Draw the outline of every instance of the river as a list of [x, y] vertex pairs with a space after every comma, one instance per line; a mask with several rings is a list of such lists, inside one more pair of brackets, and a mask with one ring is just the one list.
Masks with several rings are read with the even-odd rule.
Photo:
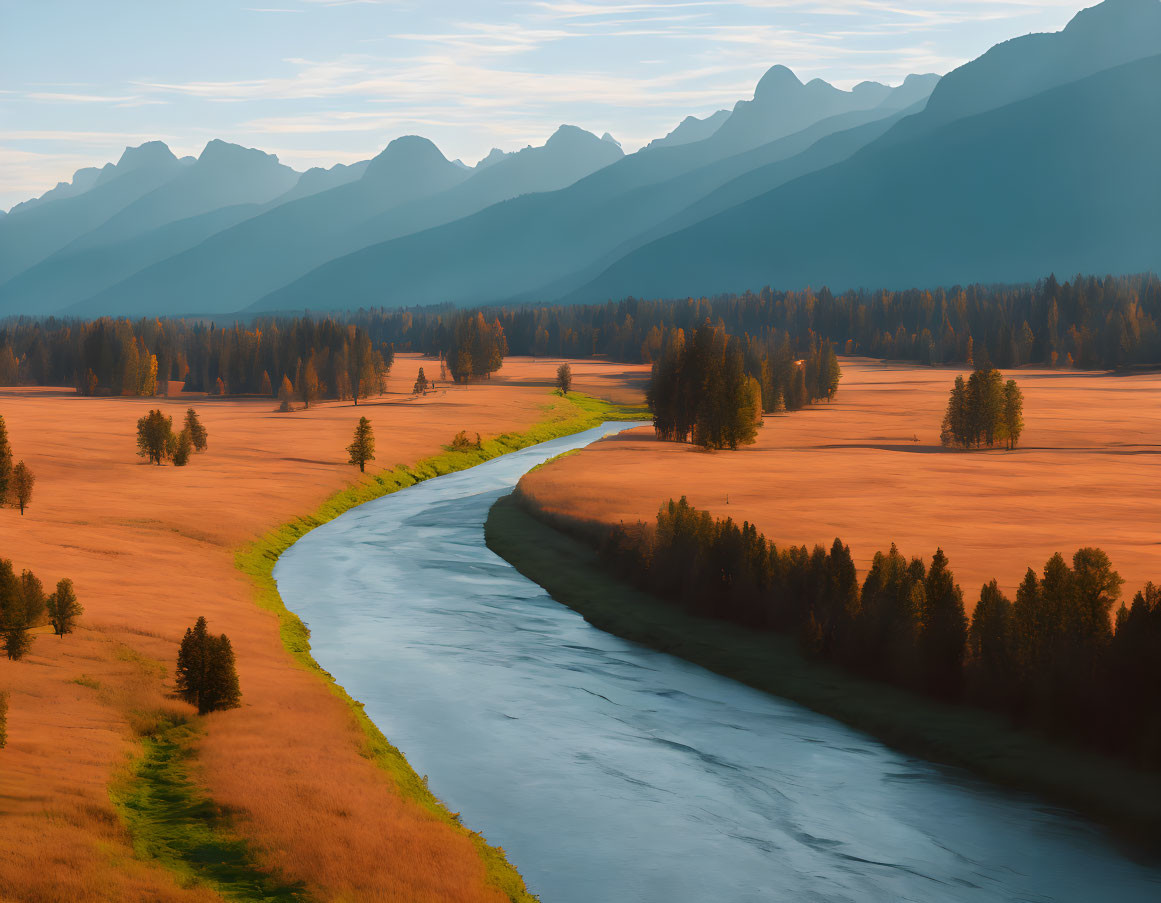
[[749, 903], [753, 901], [1161, 901], [1161, 870], [1124, 857], [1097, 828], [1033, 798], [996, 789], [964, 773], [903, 755], [834, 720], [593, 628], [486, 548], [482, 533], [489, 506], [533, 466], [626, 426], [608, 425], [523, 450], [362, 505], [303, 537], [281, 557], [274, 572], [282, 597], [312, 630], [313, 655], [350, 693], [452, 810], [506, 852], [544, 903]]

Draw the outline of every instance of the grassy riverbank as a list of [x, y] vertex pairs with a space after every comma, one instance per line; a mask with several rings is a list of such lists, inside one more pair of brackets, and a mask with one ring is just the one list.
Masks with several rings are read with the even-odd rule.
[[314, 512], [283, 525], [236, 552], [236, 566], [253, 579], [256, 603], [278, 615], [283, 645], [301, 666], [317, 674], [349, 707], [364, 736], [363, 754], [390, 775], [404, 797], [415, 801], [443, 821], [470, 836], [484, 861], [489, 881], [517, 903], [534, 900], [516, 869], [507, 860], [502, 851], [487, 844], [482, 836], [460, 825], [458, 817], [449, 811], [365, 713], [360, 702], [351, 698], [311, 656], [308, 628], [283, 603], [271, 572], [280, 555], [303, 535], [356, 506], [438, 476], [462, 470], [528, 446], [581, 432], [607, 421], [642, 419], [647, 416], [640, 407], [616, 405], [572, 392], [568, 397], [551, 397], [544, 406], [545, 420], [523, 433], [508, 433], [483, 441], [480, 448], [457, 451], [449, 450], [410, 465], [402, 465], [368, 476], [327, 500]]
[[986, 778], [1013, 788], [1035, 792], [1104, 822], [1124, 836], [1157, 852], [1161, 844], [1161, 776], [1129, 768], [1116, 760], [1064, 746], [1030, 732], [1016, 730], [1002, 718], [980, 710], [938, 703], [890, 686], [852, 676], [832, 666], [804, 659], [792, 638], [747, 630], [726, 622], [692, 616], [614, 577], [602, 568], [592, 548], [538, 519], [511, 496], [501, 499], [490, 512], [485, 531], [488, 546], [560, 602], [577, 611], [598, 628], [685, 659], [756, 688], [797, 702], [862, 730], [903, 751], [943, 763], [964, 767]]

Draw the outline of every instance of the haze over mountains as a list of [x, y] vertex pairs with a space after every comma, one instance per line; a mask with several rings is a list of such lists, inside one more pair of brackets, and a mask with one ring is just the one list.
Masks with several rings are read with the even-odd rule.
[[1141, 271], [1161, 267], [1161, 0], [1110, 0], [1078, 14], [1063, 32], [1013, 38], [945, 76], [914, 75], [895, 88], [867, 81], [846, 92], [817, 79], [805, 84], [783, 65], [770, 68], [749, 98], [703, 119], [692, 117], [632, 155], [611, 139], [564, 125], [541, 146], [491, 154], [472, 168], [450, 160], [422, 136], [399, 137], [370, 161], [298, 174], [261, 151], [212, 140], [198, 158], [178, 159], [159, 141], [126, 150], [117, 163], [78, 171], [72, 180], [0, 217], [0, 313], [162, 315], [440, 303], [471, 304], [696, 295], [774, 287], [901, 287], [1034, 279], [1049, 273]]

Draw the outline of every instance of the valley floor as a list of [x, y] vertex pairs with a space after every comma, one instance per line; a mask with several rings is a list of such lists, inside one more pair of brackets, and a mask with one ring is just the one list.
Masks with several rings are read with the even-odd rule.
[[[190, 767], [196, 785], [230, 816], [231, 828], [252, 847], [258, 866], [320, 898], [398, 901], [503, 900], [470, 836], [408, 799], [367, 756], [367, 738], [347, 705], [317, 675], [297, 664], [280, 642], [278, 616], [255, 605], [253, 583], [235, 568], [235, 550], [358, 481], [344, 451], [358, 416], [368, 415], [376, 430], [378, 458], [368, 474], [437, 454], [460, 429], [488, 436], [527, 429], [551, 415], [549, 388], [558, 362], [508, 359], [498, 377], [477, 386], [444, 386], [419, 399], [408, 393], [419, 365], [438, 377], [438, 364], [402, 354], [396, 361], [387, 395], [360, 406], [335, 402], [288, 414], [274, 413], [275, 401], [262, 400], [83, 398], [58, 389], [0, 389], [0, 405], [17, 459], [24, 459], [38, 476], [33, 503], [23, 517], [13, 508], [0, 509], [0, 554], [52, 584], [68, 575], [86, 609], [78, 632], [64, 639], [39, 634], [25, 662], [0, 661], [0, 687], [10, 690], [9, 745], [0, 755], [0, 896], [23, 900], [217, 900], [217, 895], [138, 857], [109, 794], [124, 783], [140, 740], [166, 712], [188, 715], [189, 708], [172, 699], [172, 666], [182, 633], [200, 614], [234, 642], [243, 693], [242, 708], [206, 716]], [[183, 469], [149, 466], [135, 456], [135, 422], [153, 406], [180, 420], [192, 403], [209, 431], [209, 450]], [[642, 367], [574, 361], [576, 390], [626, 400], [639, 400]]]
[[1104, 549], [1123, 578], [1128, 599], [1148, 581], [1161, 581], [1156, 515], [1161, 504], [1161, 374], [1116, 374], [1024, 369], [1008, 372], [1023, 389], [1025, 430], [1018, 450], [950, 451], [939, 446], [940, 424], [957, 370], [850, 358], [842, 360], [843, 377], [835, 402], [766, 418], [756, 444], [734, 451], [706, 452], [689, 445], [657, 442], [648, 427], [609, 438], [524, 477], [520, 490], [547, 513], [608, 524], [653, 520], [661, 503], [684, 496], [698, 509], [754, 524], [777, 544], [829, 544], [837, 536], [847, 543], [862, 573], [875, 553], [894, 542], [905, 555], [929, 557], [942, 546], [971, 609], [983, 583], [995, 578], [1010, 596], [1030, 565], [1039, 572], [1050, 555], [1092, 545]]

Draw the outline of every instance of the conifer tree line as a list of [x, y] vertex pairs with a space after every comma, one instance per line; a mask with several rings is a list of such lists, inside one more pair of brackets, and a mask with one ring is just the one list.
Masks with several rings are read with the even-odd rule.
[[380, 394], [395, 356], [389, 343], [374, 343], [366, 328], [334, 318], [312, 319], [258, 319], [249, 327], [172, 319], [98, 319], [93, 321], [19, 318], [0, 324], [0, 385], [27, 384], [76, 387], [82, 394], [154, 396], [163, 380], [177, 380], [186, 390], [222, 394], [247, 394], [274, 397], [285, 383], [290, 383], [295, 398], [310, 403], [322, 398], [353, 399], [356, 403], [367, 395]]
[[833, 398], [842, 374], [833, 346], [813, 340], [804, 360], [796, 360], [788, 340], [761, 342], [749, 337], [728, 336], [724, 327], [706, 322], [691, 332], [688, 341], [682, 328], [670, 329], [664, 336], [658, 359], [654, 362], [647, 394], [657, 436], [668, 441], [691, 442], [709, 448], [733, 448], [753, 442], [764, 414], [796, 409], [820, 398]]
[[785, 341], [797, 360], [816, 342], [832, 341], [839, 352], [933, 364], [979, 362], [1005, 369], [1032, 363], [1050, 367], [1123, 368], [1161, 364], [1161, 282], [1155, 274], [1099, 277], [1079, 275], [1061, 284], [1053, 275], [1033, 285], [976, 285], [930, 290], [778, 291], [768, 288], [744, 294], [670, 300], [625, 299], [590, 305], [497, 307], [462, 313], [449, 306], [362, 310], [322, 317], [257, 317], [247, 325], [176, 319], [76, 319], [17, 317], [0, 322], [0, 386], [22, 384], [75, 386], [86, 392], [148, 395], [156, 357], [156, 380], [179, 379], [193, 391], [275, 395], [285, 378], [298, 390], [296, 375], [312, 361], [324, 398], [363, 397], [364, 334], [383, 369], [372, 356], [371, 371], [389, 370], [396, 350], [442, 356], [458, 382], [491, 374], [506, 354], [584, 358], [596, 355], [628, 362], [655, 362], [673, 328], [690, 334], [707, 319], [733, 335], [775, 346]]
[[197, 707], [199, 714], [237, 707], [240, 703], [241, 694], [234, 653], [229, 638], [224, 634], [216, 636], [209, 633], [206, 619], [200, 616], [194, 626], [187, 629], [179, 648], [176, 665], [175, 676], [178, 695], [187, 702]]
[[6, 656], [11, 660], [21, 660], [30, 650], [33, 638], [30, 629], [51, 622], [55, 634], [61, 637], [73, 631], [77, 619], [84, 611], [77, 598], [72, 581], [66, 578], [59, 580], [54, 591], [47, 595], [40, 579], [28, 569], [18, 575], [10, 559], [0, 559], [0, 639]]
[[1014, 379], [1005, 380], [1000, 370], [980, 368], [974, 371], [966, 382], [958, 375], [950, 394], [948, 406], [941, 428], [941, 442], [944, 446], [964, 448], [994, 447], [998, 444], [1009, 449], [1015, 448], [1023, 431], [1023, 395]]
[[903, 556], [895, 547], [877, 553], [860, 585], [849, 547], [836, 538], [831, 547], [775, 546], [751, 524], [713, 518], [682, 500], [662, 505], [654, 524], [620, 525], [605, 532], [597, 543], [605, 566], [662, 599], [700, 615], [797, 636], [806, 653], [866, 676], [948, 701], [977, 705], [1002, 712], [1020, 723], [1123, 756], [1149, 768], [1161, 768], [1161, 590], [1151, 582], [1111, 618], [1123, 582], [1102, 550], [1082, 547], [1069, 562], [1057, 553], [1038, 573], [1029, 568], [1013, 602], [1005, 597], [994, 580], [982, 587], [972, 618], [966, 616], [963, 594], [941, 549], [928, 561]]

